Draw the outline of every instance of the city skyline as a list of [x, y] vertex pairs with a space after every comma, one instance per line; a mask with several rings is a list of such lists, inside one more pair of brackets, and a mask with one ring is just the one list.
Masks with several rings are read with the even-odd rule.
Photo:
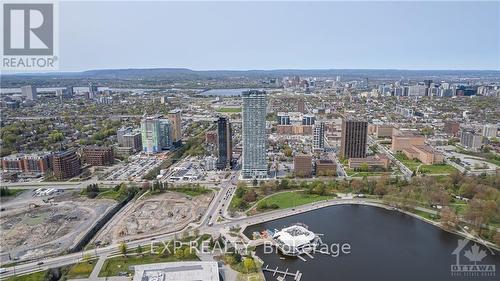
[[[472, 3], [468, 2], [354, 2], [274, 3], [250, 2], [195, 3], [161, 2], [147, 3], [127, 2], [117, 6], [112, 3], [76, 2], [61, 2], [60, 7], [61, 24], [60, 29], [60, 72], [97, 69], [183, 67], [197, 70], [296, 69], [355, 69], [500, 70], [499, 2]], [[85, 21], [84, 16], [93, 13], [93, 21]], [[255, 18], [245, 21], [249, 14], [254, 14]], [[248, 44], [248, 42], [262, 42], [259, 44]]]

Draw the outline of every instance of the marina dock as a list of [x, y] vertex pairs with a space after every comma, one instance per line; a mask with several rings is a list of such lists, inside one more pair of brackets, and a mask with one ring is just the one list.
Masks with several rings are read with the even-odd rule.
[[285, 280], [287, 276], [293, 277], [293, 280], [296, 281], [300, 281], [302, 274], [298, 270], [294, 273], [288, 271], [288, 267], [286, 270], [286, 271], [279, 270], [278, 266], [274, 269], [269, 268], [269, 265], [265, 265], [267, 266], [261, 270], [266, 271], [273, 273], [273, 276], [278, 275], [283, 275], [276, 278], [279, 280]]

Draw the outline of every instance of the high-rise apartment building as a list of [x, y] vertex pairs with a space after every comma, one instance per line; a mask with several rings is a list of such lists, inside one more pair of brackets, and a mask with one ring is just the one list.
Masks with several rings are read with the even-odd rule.
[[232, 136], [231, 125], [227, 117], [219, 117], [217, 121], [217, 155], [218, 157], [216, 165], [218, 169], [226, 169], [230, 168], [231, 164], [232, 156]]
[[155, 153], [159, 152], [164, 149], [169, 149], [172, 143], [171, 131], [171, 125], [169, 120], [163, 119], [161, 115], [157, 115], [153, 116], [144, 117], [141, 121], [141, 129], [142, 143], [143, 151], [147, 153]]
[[478, 134], [473, 130], [467, 129], [463, 129], [460, 133], [460, 144], [466, 148], [476, 150], [480, 148], [482, 144], [482, 136]]
[[175, 109], [171, 111], [170, 110], [168, 117], [171, 123], [171, 127], [172, 133], [171, 135], [172, 139], [172, 143], [177, 146], [181, 144], [182, 134], [182, 127], [181, 110], [179, 109]]
[[97, 94], [98, 90], [98, 89], [97, 85], [95, 85], [91, 82], [89, 82], [89, 86], [88, 97], [90, 99], [94, 99]]
[[121, 127], [121, 128], [117, 130], [117, 141], [121, 147], [126, 145], [123, 145], [124, 139], [124, 135], [125, 135], [132, 132], [132, 128], [130, 127]]
[[242, 169], [242, 177], [247, 179], [256, 178], [266, 178], [268, 173], [267, 161], [267, 146], [266, 123], [267, 99], [265, 91], [250, 90], [242, 93], [242, 101], [243, 105], [242, 110], [242, 136], [243, 140]]
[[124, 147], [130, 147], [135, 151], [140, 151], [142, 148], [142, 140], [141, 133], [138, 131], [133, 131], [129, 133], [128, 133], [123, 136], [123, 140], [122, 145]]
[[34, 101], [37, 100], [37, 92], [36, 88], [30, 85], [26, 85], [28, 86], [22, 86], [21, 89], [22, 95], [26, 97], [26, 100]]
[[366, 158], [367, 132], [367, 121], [360, 121], [345, 119], [342, 123], [342, 135], [340, 153], [340, 157], [348, 159], [349, 158]]
[[496, 124], [486, 124], [483, 126], [483, 130], [482, 132], [484, 137], [488, 138], [492, 138], [497, 136], [497, 132], [498, 128]]
[[70, 149], [70, 150], [59, 152], [53, 155], [53, 170], [55, 178], [59, 179], [59, 180], [71, 178], [76, 176], [80, 174], [81, 165], [79, 157], [76, 153], [76, 149]]
[[323, 150], [325, 146], [325, 142], [324, 144], [325, 138], [325, 123], [323, 122], [318, 122], [315, 126], [314, 124], [313, 143], [313, 149], [318, 150]]

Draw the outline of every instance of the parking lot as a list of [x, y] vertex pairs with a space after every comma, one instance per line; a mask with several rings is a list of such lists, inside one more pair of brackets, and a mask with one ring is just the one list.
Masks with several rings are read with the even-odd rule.
[[121, 181], [134, 180], [139, 179], [153, 169], [160, 165], [162, 161], [161, 159], [154, 157], [146, 156], [138, 157], [133, 159], [128, 163], [112, 171], [105, 179], [109, 181]]

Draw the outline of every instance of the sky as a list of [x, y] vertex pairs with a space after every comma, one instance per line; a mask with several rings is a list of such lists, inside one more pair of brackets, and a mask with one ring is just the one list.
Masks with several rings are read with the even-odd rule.
[[500, 2], [285, 2], [115, 2], [63, 2], [59, 4], [60, 26], [60, 71], [78, 71], [94, 69], [178, 67], [202, 70], [298, 69], [454, 69], [474, 70], [479, 69], [500, 70]]

